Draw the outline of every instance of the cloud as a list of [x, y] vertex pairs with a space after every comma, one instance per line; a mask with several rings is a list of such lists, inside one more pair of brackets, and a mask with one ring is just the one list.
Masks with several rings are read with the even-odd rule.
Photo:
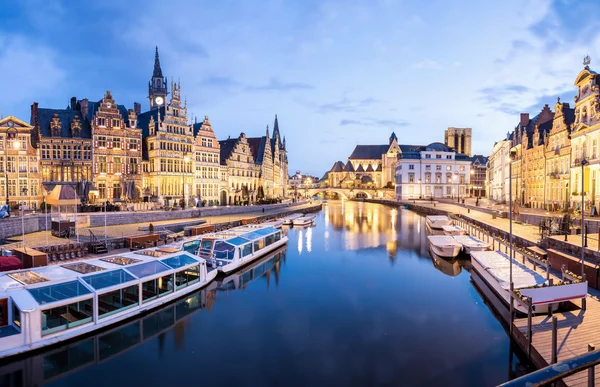
[[383, 119], [365, 118], [361, 120], [347, 119], [342, 119], [339, 124], [341, 126], [355, 125], [359, 126], [370, 127], [381, 127], [396, 128], [405, 127], [411, 124], [403, 120]]
[[422, 61], [415, 63], [410, 66], [410, 68], [414, 69], [418, 69], [437, 70], [442, 68], [442, 67], [437, 61], [429, 59], [427, 59]]
[[341, 100], [336, 102], [320, 105], [317, 111], [321, 113], [340, 112], [356, 112], [360, 110], [365, 107], [373, 105], [379, 101], [371, 97], [366, 98], [358, 100], [352, 100], [345, 97]]
[[200, 82], [202, 85], [210, 87], [221, 88], [228, 88], [239, 87], [243, 85], [234, 79], [229, 77], [223, 76], [209, 76]]
[[252, 91], [278, 91], [285, 92], [295, 90], [304, 90], [313, 89], [313, 86], [305, 83], [297, 82], [283, 82], [275, 78], [271, 78], [268, 84], [264, 85], [254, 86], [247, 86], [245, 90]]

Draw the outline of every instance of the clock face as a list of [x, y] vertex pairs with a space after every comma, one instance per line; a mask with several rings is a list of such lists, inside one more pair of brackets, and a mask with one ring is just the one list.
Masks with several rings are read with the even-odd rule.
[[15, 124], [11, 121], [9, 121], [8, 124], [9, 127], [13, 127], [14, 125]]
[[155, 98], [155, 101], [157, 105], [162, 105], [164, 101], [162, 97], [159, 96]]

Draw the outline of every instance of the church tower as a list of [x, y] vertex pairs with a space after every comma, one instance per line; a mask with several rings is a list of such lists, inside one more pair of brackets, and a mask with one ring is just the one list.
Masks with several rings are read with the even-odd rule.
[[161, 106], [166, 103], [167, 89], [167, 81], [165, 77], [163, 77], [162, 71], [159, 59], [158, 48], [156, 47], [154, 67], [153, 74], [150, 82], [149, 83], [149, 92], [150, 110]]

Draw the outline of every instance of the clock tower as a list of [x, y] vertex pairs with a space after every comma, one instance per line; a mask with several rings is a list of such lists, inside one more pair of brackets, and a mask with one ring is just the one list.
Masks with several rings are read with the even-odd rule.
[[165, 77], [163, 77], [159, 59], [158, 48], [156, 47], [154, 67], [153, 74], [150, 82], [149, 83], [149, 90], [150, 110], [161, 106], [165, 104], [166, 100], [167, 92], [167, 81]]

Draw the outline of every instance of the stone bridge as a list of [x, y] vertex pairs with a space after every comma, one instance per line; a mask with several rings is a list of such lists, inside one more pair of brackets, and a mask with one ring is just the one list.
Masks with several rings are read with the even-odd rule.
[[303, 193], [310, 197], [314, 196], [320, 193], [336, 193], [344, 199], [350, 199], [364, 197], [362, 198], [374, 199], [378, 198], [383, 199], [395, 199], [395, 189], [386, 189], [382, 188], [378, 189], [358, 188], [310, 188], [308, 189], [299, 189], [297, 193]]

